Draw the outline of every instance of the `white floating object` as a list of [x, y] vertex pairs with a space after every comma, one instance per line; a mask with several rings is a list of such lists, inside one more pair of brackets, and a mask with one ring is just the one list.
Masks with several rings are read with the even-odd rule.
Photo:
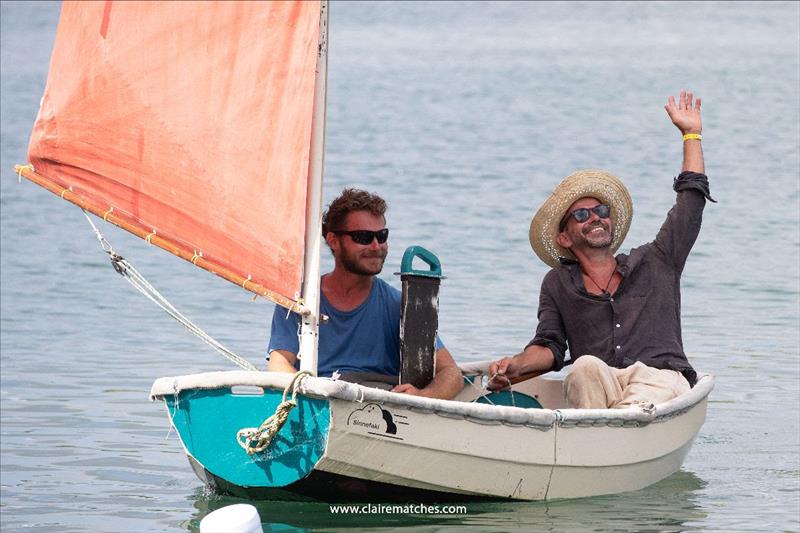
[[200, 523], [200, 533], [263, 533], [260, 518], [256, 508], [252, 505], [248, 504], [234, 504], [219, 509], [209, 514], [202, 519]]

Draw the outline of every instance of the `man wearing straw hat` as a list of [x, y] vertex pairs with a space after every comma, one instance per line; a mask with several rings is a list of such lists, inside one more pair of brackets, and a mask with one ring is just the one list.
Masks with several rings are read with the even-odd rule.
[[[611, 408], [666, 401], [688, 391], [697, 378], [682, 348], [680, 317], [680, 277], [686, 260], [698, 234], [706, 199], [711, 200], [702, 152], [700, 98], [693, 103], [693, 94], [681, 91], [678, 102], [670, 95], [665, 108], [674, 125], [683, 133], [683, 169], [672, 185], [678, 196], [655, 240], [624, 254], [614, 255], [628, 232], [633, 212], [629, 192], [620, 180], [604, 170], [581, 170], [564, 179], [536, 213], [531, 223], [530, 242], [537, 256], [553, 268], [546, 274], [541, 287], [536, 335], [521, 353], [491, 363], [489, 370], [492, 377], [488, 388], [499, 389], [523, 379], [573, 364], [564, 383], [568, 406], [576, 408]], [[565, 360], [568, 347], [571, 357]]]

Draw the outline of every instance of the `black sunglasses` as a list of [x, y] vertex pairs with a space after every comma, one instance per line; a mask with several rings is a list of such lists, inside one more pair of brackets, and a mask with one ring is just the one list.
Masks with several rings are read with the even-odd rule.
[[389, 233], [388, 227], [377, 231], [364, 230], [338, 231], [333, 231], [334, 234], [341, 235], [349, 235], [353, 242], [362, 245], [370, 245], [375, 238], [380, 245], [387, 241]]
[[579, 223], [586, 222], [590, 217], [590, 213], [595, 213], [600, 218], [604, 219], [610, 217], [610, 207], [605, 204], [600, 204], [591, 208], [580, 208], [573, 211], [565, 216], [560, 225], [562, 232], [570, 217], [574, 218]]

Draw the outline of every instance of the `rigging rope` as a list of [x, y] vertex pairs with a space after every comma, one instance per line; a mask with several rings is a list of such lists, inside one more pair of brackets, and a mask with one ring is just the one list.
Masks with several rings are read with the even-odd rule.
[[[511, 387], [511, 383], [507, 377], [503, 376], [508, 382], [508, 388], [495, 391], [488, 389], [488, 383], [500, 374], [495, 374], [490, 377], [485, 374], [480, 374], [475, 376], [470, 381], [469, 376], [465, 376], [466, 381], [474, 388], [478, 391], [478, 395], [470, 401], [476, 404], [479, 400], [483, 399], [491, 405], [496, 405], [489, 396], [494, 392], [500, 392], [504, 389], [509, 391], [512, 404], [511, 406], [515, 407], [516, 403], [514, 395], [514, 391]], [[482, 378], [480, 387], [476, 383], [478, 377]]]
[[[294, 376], [292, 380], [284, 390], [281, 403], [276, 408], [275, 413], [268, 418], [257, 428], [246, 428], [240, 429], [237, 433], [237, 441], [242, 448], [250, 455], [266, 450], [270, 445], [275, 435], [278, 433], [285, 423], [291, 410], [297, 405], [296, 398], [298, 388], [303, 378], [312, 374], [308, 371], [299, 371]], [[293, 390], [291, 400], [286, 400], [289, 389]]]
[[218, 352], [241, 368], [251, 371], [259, 370], [248, 361], [230, 350], [217, 341], [192, 322], [180, 312], [164, 297], [126, 260], [114, 251], [112, 247], [92, 221], [88, 213], [84, 210], [85, 215], [104, 251], [109, 255], [113, 268], [121, 275], [135, 288], [199, 338]]

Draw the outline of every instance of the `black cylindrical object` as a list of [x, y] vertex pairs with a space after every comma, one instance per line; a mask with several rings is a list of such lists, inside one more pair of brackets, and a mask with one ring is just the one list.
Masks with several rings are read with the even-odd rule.
[[[426, 387], [433, 379], [435, 372], [435, 341], [438, 330], [438, 299], [441, 276], [441, 265], [435, 255], [419, 246], [412, 246], [407, 249], [403, 257], [400, 274], [402, 284], [400, 338], [400, 383], [409, 383], [420, 389]], [[420, 271], [411, 269], [414, 257], [420, 258], [431, 267], [431, 271]]]

